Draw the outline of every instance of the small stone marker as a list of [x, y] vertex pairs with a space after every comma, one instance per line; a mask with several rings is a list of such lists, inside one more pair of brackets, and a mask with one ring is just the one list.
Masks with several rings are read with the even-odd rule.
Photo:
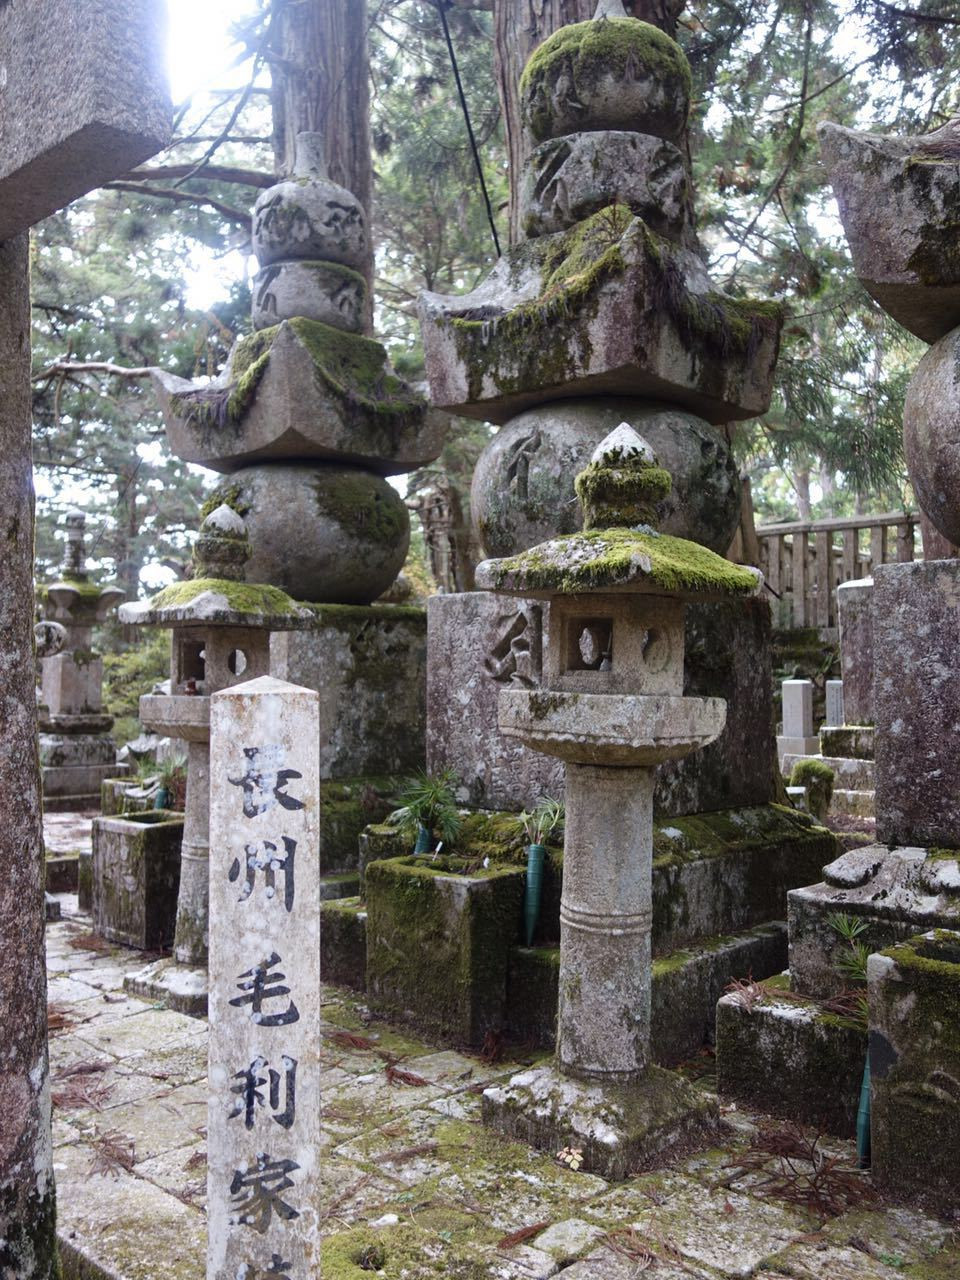
[[813, 719], [813, 682], [808, 679], [782, 681], [782, 732], [777, 739], [778, 756], [782, 764], [784, 757], [788, 755], [819, 755], [819, 738], [814, 734]]
[[826, 699], [826, 715], [825, 726], [830, 727], [839, 727], [845, 724], [844, 713], [844, 688], [842, 680], [827, 680], [825, 685]]
[[319, 1273], [320, 1029], [319, 904], [319, 694], [265, 675], [214, 694], [211, 699], [210, 938], [208, 1169], [208, 1280], [310, 1280]]
[[872, 577], [841, 583], [837, 589], [837, 601], [840, 637], [841, 674], [844, 684], [844, 703], [845, 725], [872, 725], [875, 719], [873, 687], [874, 669], [874, 633], [873, 610], [874, 583]]

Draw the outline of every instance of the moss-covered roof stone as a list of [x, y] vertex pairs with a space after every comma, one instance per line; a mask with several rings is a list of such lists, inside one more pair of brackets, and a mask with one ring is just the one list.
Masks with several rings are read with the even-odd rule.
[[240, 582], [228, 579], [199, 578], [175, 583], [163, 589], [149, 600], [121, 606], [120, 617], [122, 622], [140, 625], [170, 626], [200, 623], [207, 625], [250, 626], [276, 630], [302, 629], [313, 625], [311, 612], [298, 604], [280, 588], [264, 584]]

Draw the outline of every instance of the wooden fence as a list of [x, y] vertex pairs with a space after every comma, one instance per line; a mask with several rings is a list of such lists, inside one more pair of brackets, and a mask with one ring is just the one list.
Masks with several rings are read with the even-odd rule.
[[883, 563], [912, 561], [920, 551], [917, 535], [919, 516], [914, 513], [891, 513], [877, 516], [858, 516], [817, 521], [758, 526], [759, 564], [773, 597], [775, 625], [786, 628], [814, 627], [822, 630], [836, 626], [836, 588], [840, 583], [869, 576], [875, 567]]

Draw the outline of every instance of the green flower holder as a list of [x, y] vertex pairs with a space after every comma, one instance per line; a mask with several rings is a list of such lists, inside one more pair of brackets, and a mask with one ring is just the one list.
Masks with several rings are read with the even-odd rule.
[[524, 902], [524, 918], [526, 946], [531, 947], [539, 917], [542, 893], [545, 846], [535, 843], [529, 845], [527, 849], [528, 858]]

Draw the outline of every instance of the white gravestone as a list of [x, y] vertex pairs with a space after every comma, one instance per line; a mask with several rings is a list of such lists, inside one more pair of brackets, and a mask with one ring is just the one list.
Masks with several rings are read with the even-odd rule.
[[845, 725], [844, 709], [843, 680], [827, 680], [825, 685], [826, 703], [825, 710], [826, 714], [825, 725], [829, 727], [839, 727]]
[[782, 767], [784, 757], [788, 755], [806, 756], [819, 754], [819, 737], [814, 734], [813, 719], [813, 682], [808, 679], [782, 681], [782, 733], [777, 739], [778, 756]]
[[212, 694], [210, 746], [210, 926], [209, 937], [208, 1280], [311, 1280], [319, 1274], [320, 1022], [319, 908], [319, 694], [266, 676]]

